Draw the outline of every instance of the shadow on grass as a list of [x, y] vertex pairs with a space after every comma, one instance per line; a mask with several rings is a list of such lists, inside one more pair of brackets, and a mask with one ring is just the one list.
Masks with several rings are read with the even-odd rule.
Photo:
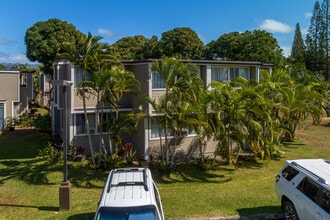
[[24, 208], [36, 208], [41, 211], [50, 211], [54, 212], [59, 211], [59, 207], [49, 206], [33, 206], [23, 205], [7, 204], [0, 204], [0, 207], [9, 207]]
[[102, 170], [98, 170], [90, 168], [88, 165], [81, 163], [74, 163], [69, 166], [69, 176], [68, 176], [71, 183], [75, 186], [89, 188], [93, 187], [94, 188], [103, 188], [103, 184], [102, 186], [98, 185], [95, 184], [95, 182], [105, 182], [108, 176], [109, 172], [107, 172]]
[[23, 181], [29, 184], [39, 185], [42, 184], [47, 184], [52, 185], [56, 183], [50, 183], [48, 177], [47, 179], [47, 174], [54, 171], [58, 171], [58, 167], [56, 163], [52, 161], [48, 161], [41, 158], [33, 158], [35, 159], [17, 160], [4, 160], [0, 161], [0, 164], [6, 167], [0, 169], [0, 185], [6, 183], [4, 182], [8, 180], [14, 178], [18, 178]]
[[96, 212], [93, 212], [89, 213], [82, 213], [73, 215], [67, 218], [67, 220], [93, 220], [95, 213]]
[[[0, 165], [2, 165], [0, 171], [0, 186], [10, 179], [17, 178], [28, 184], [39, 185], [51, 185], [58, 184], [57, 180], [49, 180], [48, 175], [53, 172], [63, 172], [63, 162], [60, 160], [49, 159], [51, 158], [46, 159], [39, 157], [32, 159], [8, 160], [0, 160]], [[89, 188], [92, 187], [101, 187], [94, 184], [96, 180], [97, 181], [105, 182], [108, 172], [91, 169], [88, 164], [76, 163], [68, 163], [68, 177], [70, 181], [73, 186]]]
[[245, 208], [237, 209], [237, 213], [238, 212], [240, 216], [245, 216], [249, 217], [248, 219], [260, 220], [267, 219], [275, 219], [279, 220], [280, 219], [284, 219], [284, 217], [281, 211], [281, 210], [280, 206], [261, 206], [259, 207]]
[[5, 131], [1, 134], [0, 139], [0, 159], [22, 159], [33, 158], [37, 156], [39, 151], [41, 148], [42, 134], [38, 132], [35, 129], [21, 128], [14, 131]]
[[229, 178], [219, 172], [206, 171], [197, 166], [191, 165], [180, 165], [176, 167], [176, 169], [170, 174], [165, 174], [156, 170], [152, 170], [153, 176], [156, 182], [163, 183], [167, 183], [169, 184], [177, 182], [198, 182], [219, 183], [223, 183], [231, 181], [231, 178]]

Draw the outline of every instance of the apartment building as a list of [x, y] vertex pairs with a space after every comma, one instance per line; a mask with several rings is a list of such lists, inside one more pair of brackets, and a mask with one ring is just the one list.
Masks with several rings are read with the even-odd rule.
[[[54, 70], [52, 84], [51, 106], [53, 135], [57, 135], [68, 145], [84, 147], [88, 154], [89, 152], [88, 137], [85, 125], [85, 119], [83, 107], [83, 101], [81, 97], [77, 95], [77, 86], [81, 82], [83, 71], [70, 62], [59, 62], [54, 64]], [[146, 96], [157, 100], [165, 92], [163, 80], [157, 72], [152, 71], [151, 66], [155, 59], [148, 59], [146, 60], [139, 60], [121, 61], [126, 69], [134, 73], [136, 79], [141, 83], [141, 89], [137, 92], [137, 96], [127, 95], [118, 103], [119, 107], [119, 114], [132, 111], [137, 112], [142, 111], [147, 113], [153, 118], [157, 117], [151, 105], [146, 103], [141, 102], [141, 98]], [[259, 62], [237, 61], [229, 61], [192, 60], [183, 62], [189, 62], [197, 66], [200, 75], [206, 87], [212, 80], [229, 82], [239, 75], [251, 81], [259, 81], [260, 73], [260, 69], [265, 69], [271, 73], [273, 65]], [[136, 133], [122, 137], [123, 143], [132, 143], [135, 150], [146, 159], [152, 154], [158, 154], [160, 147], [160, 140], [157, 120], [151, 120], [151, 118], [146, 118], [138, 124], [138, 128]], [[98, 120], [99, 116], [97, 109], [97, 101], [95, 97], [90, 97], [86, 101], [86, 105], [87, 115], [90, 126], [94, 151], [97, 151], [101, 141], [105, 149], [111, 150], [111, 145], [109, 141], [109, 133], [104, 133], [102, 139], [99, 138]], [[176, 151], [186, 155], [199, 153], [196, 145], [197, 141], [193, 130], [187, 130]], [[112, 109], [107, 106], [103, 109], [108, 117], [115, 117]], [[205, 153], [213, 153], [215, 145], [211, 140]]]
[[29, 106], [29, 102], [34, 99], [33, 78], [33, 73], [10, 70], [0, 70], [0, 129], [6, 129], [6, 118], [10, 117], [15, 118], [23, 114], [28, 114]]

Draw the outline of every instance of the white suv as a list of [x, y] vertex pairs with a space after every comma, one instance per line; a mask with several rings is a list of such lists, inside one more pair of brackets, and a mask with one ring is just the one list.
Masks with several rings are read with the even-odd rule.
[[286, 161], [285, 165], [276, 178], [276, 193], [281, 202], [281, 206], [284, 213], [285, 219], [296, 220], [330, 220], [330, 160], [318, 159], [301, 159], [297, 160], [292, 160]]
[[102, 220], [106, 219], [117, 220], [121, 219], [128, 220], [165, 220], [163, 210], [160, 195], [156, 185], [152, 178], [150, 170], [146, 168], [121, 168], [117, 169], [111, 170], [108, 177], [103, 190], [102, 195], [98, 204], [98, 208], [94, 218], [96, 220]]

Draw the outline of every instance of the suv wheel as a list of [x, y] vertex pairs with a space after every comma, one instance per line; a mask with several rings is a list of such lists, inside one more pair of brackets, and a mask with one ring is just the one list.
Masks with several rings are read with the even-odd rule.
[[284, 201], [282, 205], [284, 214], [286, 220], [299, 220], [299, 218], [295, 209], [294, 205], [289, 201]]

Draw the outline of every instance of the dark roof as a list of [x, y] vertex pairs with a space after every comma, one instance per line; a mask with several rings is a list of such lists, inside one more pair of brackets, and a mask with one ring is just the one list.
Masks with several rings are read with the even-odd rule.
[[[224, 64], [231, 65], [248, 65], [267, 66], [271, 67], [274, 65], [272, 64], [264, 64], [258, 61], [240, 61], [222, 60], [180, 60], [181, 62], [197, 64], [205, 64], [203, 65], [209, 64], [213, 64], [226, 65]], [[163, 59], [145, 59], [143, 60], [121, 60], [121, 63], [125, 65], [132, 64], [150, 63], [156, 61], [160, 61]]]

